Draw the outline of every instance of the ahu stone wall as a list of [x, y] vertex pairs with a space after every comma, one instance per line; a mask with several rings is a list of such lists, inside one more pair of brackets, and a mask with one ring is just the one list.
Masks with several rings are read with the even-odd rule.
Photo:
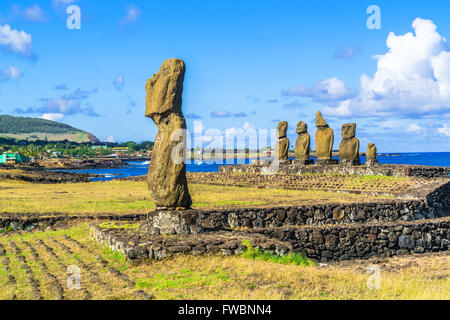
[[[413, 165], [404, 165], [386, 164], [370, 166], [362, 165], [358, 166], [336, 165], [301, 165], [293, 163], [280, 163], [278, 171], [279, 173], [290, 174], [302, 174], [306, 173], [315, 174], [337, 174], [360, 175], [378, 175], [398, 177], [414, 176], [415, 177], [426, 177], [430, 178], [435, 177], [448, 177], [450, 174], [450, 167], [440, 167]], [[243, 165], [234, 165], [220, 166], [218, 171], [223, 173], [232, 172], [261, 173], [264, 169], [265, 166], [253, 164], [249, 165], [241, 164]]]

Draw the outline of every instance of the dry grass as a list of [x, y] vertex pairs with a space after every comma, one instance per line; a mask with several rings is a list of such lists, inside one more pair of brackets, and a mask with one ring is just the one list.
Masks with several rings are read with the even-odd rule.
[[[17, 181], [0, 181], [0, 212], [9, 213], [50, 213], [54, 212], [78, 214], [89, 213], [114, 213], [118, 214], [135, 213], [146, 213], [154, 208], [154, 204], [151, 199], [145, 181], [119, 181], [59, 184], [34, 184]], [[211, 185], [191, 184], [189, 186], [195, 208], [209, 208], [290, 205], [301, 205], [317, 203], [345, 203], [371, 201], [378, 199], [386, 199], [390, 197], [349, 194], [341, 194], [336, 192], [310, 191], [275, 189], [263, 189], [247, 187], [215, 186]]]
[[[450, 300], [450, 265], [448, 252], [415, 256], [406, 256], [383, 260], [334, 263], [326, 267], [285, 265], [259, 260], [248, 260], [243, 257], [203, 256], [179, 256], [175, 258], [136, 266], [131, 265], [124, 261], [121, 255], [112, 253], [88, 239], [88, 228], [85, 223], [66, 230], [39, 232], [8, 236], [0, 236], [0, 242], [7, 250], [6, 257], [0, 257], [0, 261], [6, 258], [10, 259], [9, 272], [5, 271], [4, 264], [0, 263], [0, 299], [11, 299], [14, 295], [19, 299], [32, 299], [31, 290], [26, 273], [8, 241], [16, 243], [31, 269], [34, 278], [38, 281], [41, 295], [45, 299], [55, 299], [57, 296], [54, 289], [24, 242], [29, 243], [48, 267], [48, 272], [55, 276], [64, 290], [63, 295], [65, 299], [83, 299], [87, 297], [94, 299], [136, 299], [135, 293], [140, 290], [159, 299], [441, 299]], [[70, 265], [78, 265], [81, 270], [82, 290], [68, 290], [66, 286], [67, 277], [66, 268]], [[366, 267], [376, 262], [381, 268], [381, 288], [377, 290], [367, 288], [367, 278]], [[53, 248], [56, 258], [47, 252], [37, 239], [41, 239], [48, 246]], [[8, 284], [8, 274], [15, 277], [17, 285]], [[111, 271], [111, 267], [123, 274], [128, 281]], [[60, 244], [70, 249], [73, 253], [68, 253]], [[99, 261], [98, 256], [105, 260], [103, 264]], [[77, 242], [66, 239], [65, 234]], [[85, 247], [80, 248], [77, 243]]]

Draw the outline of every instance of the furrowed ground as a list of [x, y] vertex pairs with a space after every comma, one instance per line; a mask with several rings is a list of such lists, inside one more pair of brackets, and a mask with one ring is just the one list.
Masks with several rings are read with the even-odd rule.
[[[353, 261], [330, 264], [324, 267], [316, 264], [307, 266], [283, 264], [260, 260], [251, 260], [243, 256], [181, 256], [135, 266], [130, 264], [119, 254], [111, 252], [89, 240], [88, 223], [83, 223], [64, 230], [26, 233], [0, 236], [0, 287], [0, 299], [187, 299], [450, 299], [450, 264], [448, 252], [363, 261]], [[369, 275], [366, 269], [372, 264], [376, 264], [381, 268], [380, 289], [368, 289], [367, 282]], [[81, 288], [70, 290], [67, 286], [67, 269], [70, 265], [80, 268]]]
[[[73, 214], [114, 213], [112, 214], [147, 213], [155, 207], [151, 199], [145, 181], [118, 181], [56, 184], [40, 184], [17, 181], [0, 181], [0, 213], [50, 213], [55, 212]], [[339, 203], [368, 202], [380, 199], [390, 199], [390, 196], [375, 196], [359, 194], [344, 194], [336, 192], [326, 192], [319, 189], [305, 190], [287, 190], [280, 188], [273, 188], [269, 189], [252, 187], [240, 187], [196, 184], [189, 184], [190, 193], [193, 199], [193, 207], [201, 209], [219, 208], [265, 206], [303, 205], [321, 203]]]
[[[0, 299], [254, 299], [450, 299], [450, 264], [448, 252], [362, 261], [331, 263], [324, 267], [311, 262], [298, 265], [287, 264], [261, 259], [251, 259], [247, 256], [178, 256], [173, 258], [136, 265], [132, 265], [120, 254], [114, 253], [90, 240], [88, 221], [75, 224], [64, 229], [41, 231], [14, 232], [0, 231]], [[16, 213], [45, 214], [114, 214], [147, 213], [154, 208], [145, 183], [141, 181], [119, 181], [84, 183], [41, 184], [4, 180], [0, 184], [0, 211], [10, 216]], [[287, 190], [280, 186], [266, 186], [255, 183], [251, 186], [189, 184], [195, 208], [207, 209], [215, 208], [298, 205], [325, 203], [342, 203], [384, 201], [393, 197], [351, 193], [347, 194], [337, 192], [345, 185], [353, 190], [382, 190], [388, 186], [394, 190], [399, 185], [404, 189], [412, 185], [409, 178], [368, 177], [364, 179], [344, 179], [324, 175], [303, 178], [309, 190]], [[369, 289], [367, 267], [376, 263], [381, 269], [381, 287], [377, 290]], [[72, 290], [67, 287], [68, 267], [79, 267], [81, 279], [81, 288]], [[335, 191], [325, 191], [334, 185]]]

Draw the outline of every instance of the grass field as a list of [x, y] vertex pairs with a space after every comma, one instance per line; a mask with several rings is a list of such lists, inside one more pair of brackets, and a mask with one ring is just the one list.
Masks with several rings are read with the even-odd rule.
[[[117, 214], [136, 213], [145, 213], [154, 209], [154, 204], [151, 200], [145, 181], [119, 181], [80, 183], [54, 184], [35, 184], [17, 181], [0, 181], [0, 191], [2, 195], [0, 199], [0, 213], [50, 213], [54, 212], [78, 214], [89, 213], [113, 213]], [[194, 208], [214, 208], [252, 206], [303, 205], [317, 203], [348, 203], [390, 198], [388, 197], [351, 194], [342, 194], [333, 192], [274, 189], [263, 189], [247, 187], [215, 186], [211, 185], [191, 184], [189, 186]]]
[[[64, 230], [28, 233], [0, 236], [0, 249], [4, 248], [6, 252], [0, 259], [0, 299], [102, 299], [148, 299], [153, 297], [157, 299], [450, 299], [450, 266], [448, 253], [417, 256], [407, 256], [384, 260], [335, 263], [324, 267], [314, 264], [282, 264], [266, 259], [258, 259], [254, 256], [179, 256], [171, 259], [134, 266], [127, 263], [121, 255], [110, 251], [89, 240], [87, 223]], [[381, 268], [380, 289], [369, 289], [367, 285], [367, 267], [375, 262]], [[81, 285], [79, 289], [68, 289], [67, 284], [69, 266], [76, 266], [80, 271]]]

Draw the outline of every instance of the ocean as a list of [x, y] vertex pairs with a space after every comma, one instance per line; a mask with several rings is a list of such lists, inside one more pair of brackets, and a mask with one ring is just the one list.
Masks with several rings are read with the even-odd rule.
[[[450, 152], [442, 152], [438, 153], [401, 153], [379, 154], [377, 158], [380, 164], [401, 164], [416, 165], [439, 166], [450, 167]], [[148, 163], [141, 161], [131, 161], [127, 166], [118, 168], [95, 169], [77, 170], [68, 170], [72, 172], [88, 173], [102, 175], [103, 177], [92, 178], [92, 181], [106, 181], [120, 178], [144, 175], [147, 174], [148, 168]], [[228, 164], [223, 164], [210, 163], [206, 162], [194, 163], [189, 163], [185, 166], [188, 172], [218, 172], [219, 166]], [[251, 162], [251, 159], [238, 159], [229, 164], [247, 164]], [[361, 157], [361, 162], [365, 164], [365, 157]]]

